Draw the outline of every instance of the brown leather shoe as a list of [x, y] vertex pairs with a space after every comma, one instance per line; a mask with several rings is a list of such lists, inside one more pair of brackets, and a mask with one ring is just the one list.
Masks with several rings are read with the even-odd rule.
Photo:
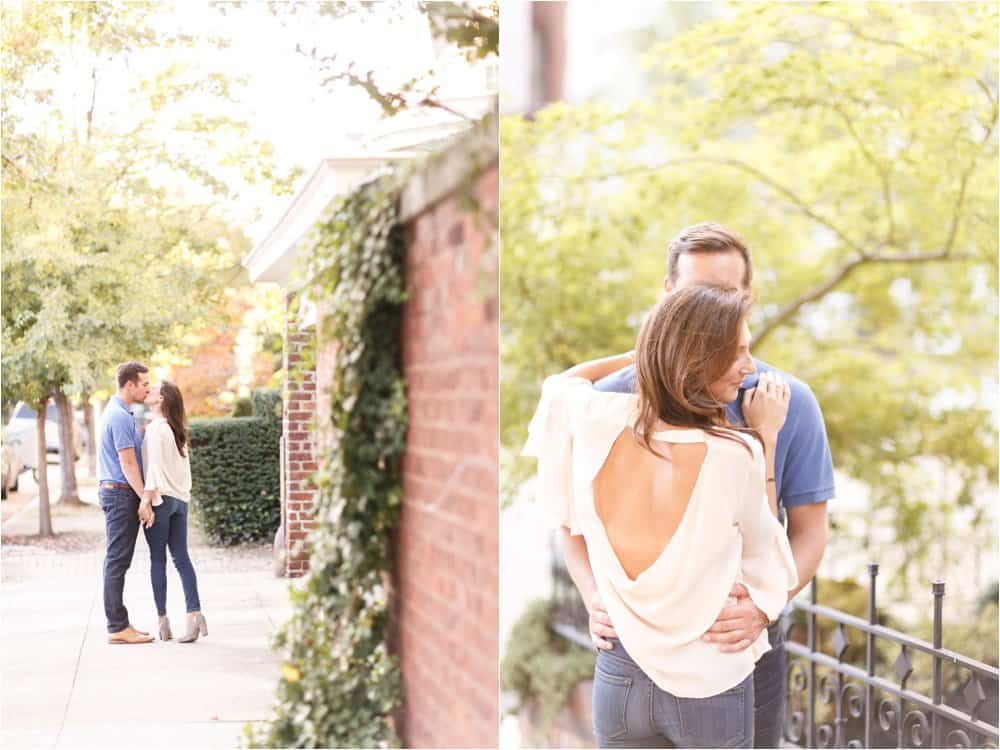
[[153, 642], [154, 638], [148, 634], [144, 635], [130, 626], [123, 630], [115, 633], [108, 634], [108, 644], [136, 644]]

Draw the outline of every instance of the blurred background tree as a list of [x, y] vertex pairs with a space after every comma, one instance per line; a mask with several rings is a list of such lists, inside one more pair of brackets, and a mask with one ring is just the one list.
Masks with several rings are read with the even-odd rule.
[[925, 579], [949, 569], [957, 545], [995, 548], [996, 532], [989, 509], [996, 499], [997, 465], [996, 381], [997, 279], [997, 7], [987, 3], [918, 5], [797, 3], [740, 5], [650, 49], [644, 58], [653, 93], [619, 108], [596, 103], [550, 105], [532, 118], [504, 117], [501, 127], [502, 201], [501, 438], [505, 497], [511, 500], [533, 464], [516, 457], [544, 377], [587, 358], [632, 348], [641, 318], [660, 293], [668, 242], [682, 227], [711, 218], [743, 234], [754, 254], [756, 307], [752, 319], [755, 355], [809, 382], [823, 408], [836, 466], [859, 502], [856, 511], [835, 502], [831, 509], [846, 529], [854, 512], [864, 559], [881, 560], [893, 593], [904, 598], [915, 575]]
[[[381, 2], [332, 1], [316, 3], [293, 0], [289, 2], [268, 2], [268, 8], [279, 22], [310, 15], [316, 18], [361, 17], [375, 23], [413, 23], [416, 17], [424, 16], [435, 40], [453, 45], [456, 51], [470, 62], [499, 54], [499, 3], [495, 0], [473, 0], [418, 2], [411, 0], [385, 0]], [[354, 60], [346, 59], [335, 49], [305, 48], [298, 44], [297, 51], [313, 62], [322, 87], [330, 89], [343, 84], [359, 88], [380, 108], [383, 115], [390, 117], [408, 109], [419, 107], [441, 108], [457, 114], [441, 99], [435, 69], [422, 71], [414, 75], [408, 70], [402, 77], [394, 76], [383, 69], [365, 69]], [[212, 2], [222, 15], [237, 11], [245, 4], [240, 2]]]
[[[210, 330], [210, 315], [227, 286], [246, 282], [238, 262], [250, 245], [231, 210], [242, 185], [261, 183], [286, 192], [297, 173], [277, 174], [270, 145], [251, 137], [239, 99], [240, 77], [199, 64], [199, 49], [226, 47], [226, 39], [207, 34], [195, 37], [170, 26], [170, 7], [159, 3], [114, 3], [26, 2], [11, 4], [3, 13], [3, 285], [4, 401], [24, 398], [41, 372], [46, 375], [65, 422], [70, 418], [67, 395], [78, 395], [87, 412], [96, 389], [108, 390], [115, 363], [128, 359], [149, 359], [155, 352], [180, 351], [185, 330]], [[62, 445], [62, 502], [79, 502], [72, 451]]]

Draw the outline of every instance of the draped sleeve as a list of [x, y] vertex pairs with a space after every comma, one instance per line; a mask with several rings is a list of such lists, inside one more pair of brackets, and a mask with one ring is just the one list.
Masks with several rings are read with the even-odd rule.
[[[544, 381], [540, 401], [528, 429], [528, 438], [520, 455], [538, 458], [538, 471], [535, 485], [536, 498], [554, 524], [567, 527], [571, 534], [583, 534], [578, 523], [574, 487], [578, 473], [581, 481], [589, 481], [600, 466], [587, 466], [595, 447], [601, 450], [610, 445], [627, 422], [634, 396], [620, 393], [605, 393], [595, 389], [592, 382], [584, 378], [555, 374]], [[579, 455], [574, 458], [574, 445]]]
[[787, 604], [788, 592], [798, 584], [798, 574], [785, 530], [771, 511], [766, 491], [764, 457], [761, 447], [755, 440], [751, 440], [754, 456], [753, 464], [749, 464], [744, 497], [738, 516], [743, 545], [741, 568], [741, 579], [754, 603], [765, 613], [770, 621], [775, 621]]

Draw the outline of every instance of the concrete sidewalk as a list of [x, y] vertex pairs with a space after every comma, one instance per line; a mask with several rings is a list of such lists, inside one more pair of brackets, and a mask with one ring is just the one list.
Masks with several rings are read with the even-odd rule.
[[[192, 645], [158, 641], [142, 645], [107, 645], [102, 593], [104, 523], [94, 487], [80, 487], [88, 506], [78, 509], [54, 508], [53, 525], [60, 539], [52, 544], [27, 538], [37, 533], [37, 498], [3, 523], [2, 686], [0, 745], [5, 748], [239, 747], [244, 724], [269, 718], [280, 671], [279, 662], [270, 649], [271, 635], [290, 613], [288, 598], [289, 581], [272, 576], [270, 545], [247, 545], [235, 548], [210, 547], [195, 527], [190, 530], [189, 545], [209, 634]], [[150, 582], [148, 546], [140, 529], [133, 561], [126, 579], [125, 601], [134, 625], [155, 635], [157, 619]], [[180, 578], [168, 560], [168, 610], [175, 640], [187, 630]]]

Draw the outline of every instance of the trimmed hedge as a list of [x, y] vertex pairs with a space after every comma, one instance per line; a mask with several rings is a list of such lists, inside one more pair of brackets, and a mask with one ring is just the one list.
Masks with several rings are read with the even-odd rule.
[[280, 485], [279, 444], [281, 432], [281, 395], [277, 390], [256, 390], [251, 399], [254, 416], [192, 420], [189, 429], [191, 447], [190, 458], [192, 477], [192, 508], [199, 525], [215, 544], [229, 545], [253, 541], [270, 540], [280, 525]]

